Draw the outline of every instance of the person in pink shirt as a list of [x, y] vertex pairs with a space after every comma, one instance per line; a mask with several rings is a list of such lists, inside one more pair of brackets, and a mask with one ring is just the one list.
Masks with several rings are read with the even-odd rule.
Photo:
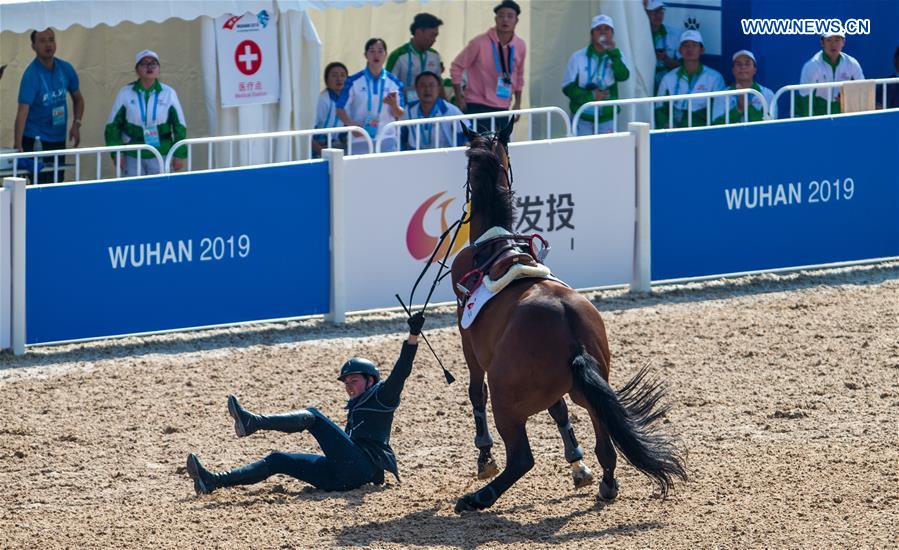
[[[450, 72], [458, 107], [466, 114], [475, 114], [520, 109], [524, 81], [524, 67], [526, 52], [525, 42], [514, 34], [521, 10], [514, 0], [504, 0], [494, 8], [496, 26], [471, 40], [452, 62]], [[508, 123], [508, 117], [494, 117], [497, 132]], [[490, 119], [483, 119], [478, 124], [479, 131], [490, 130]], [[462, 89], [463, 73], [467, 73], [467, 87]]]

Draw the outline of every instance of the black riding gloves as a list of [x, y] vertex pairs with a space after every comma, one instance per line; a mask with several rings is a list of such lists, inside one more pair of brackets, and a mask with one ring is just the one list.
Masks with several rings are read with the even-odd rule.
[[417, 312], [407, 319], [411, 335], [420, 335], [425, 322], [425, 318], [422, 312]]

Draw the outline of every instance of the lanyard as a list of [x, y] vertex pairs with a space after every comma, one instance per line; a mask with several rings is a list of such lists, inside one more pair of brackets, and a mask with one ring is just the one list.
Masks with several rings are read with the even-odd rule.
[[[444, 109], [441, 103], [441, 98], [438, 98], [428, 115], [424, 115], [424, 113], [421, 104], [419, 104], [419, 110], [420, 118], [432, 118], [441, 116], [444, 112]], [[431, 135], [434, 124], [425, 124], [421, 126], [422, 140], [424, 145], [431, 145]]]
[[[602, 84], [604, 80], [604, 75], [606, 70], [608, 57], [602, 58], [598, 58], [597, 65], [597, 69], [593, 71], [592, 65], [594, 56], [588, 51], [587, 55], [588, 59], [588, 83], [593, 81], [595, 75], [597, 70], [600, 72], [598, 84]], [[591, 46], [588, 48], [592, 48], [592, 44]]]
[[[42, 82], [45, 92], [48, 96], [51, 95], [51, 91], [43, 74], [43, 66], [41, 66], [38, 75]], [[54, 84], [57, 82], [56, 75], [58, 68], [62, 72], [57, 63], [54, 62], [54, 67], [51, 73], [51, 83]]]
[[[406, 81], [407, 87], [413, 87], [413, 78], [412, 80], [413, 68], [412, 55], [413, 47], [411, 43], [407, 43], [407, 63], [408, 67], [407, 72], [407, 77]], [[421, 72], [426, 71], [427, 51], [418, 54], [421, 66]]]
[[[690, 75], [684, 74], [687, 78], [688, 86], [687, 94], [692, 94], [695, 86], [698, 82], [700, 78], [702, 71], [695, 74], [695, 79], [691, 79]], [[682, 79], [678, 78], [675, 91], [675, 95], [679, 95], [680, 83]]]
[[[335, 107], [336, 103], [337, 95], [329, 89], [327, 91], [329, 98], [328, 108], [328, 112], [325, 118], [323, 129], [324, 128], [338, 127], [337, 122], [338, 118], [336, 114]], [[331, 119], [331, 115], [334, 111], [334, 121], [332, 126]]]
[[509, 45], [508, 61], [500, 54], [503, 48], [500, 44], [499, 48], [500, 52], [498, 53], [496, 42], [491, 41], [492, 49], [497, 72], [501, 75], [508, 75], [511, 77], [514, 65], [514, 46]]
[[[140, 108], [141, 114], [141, 118], [143, 122], [144, 127], [147, 127], [148, 122], [147, 117], [147, 109], [140, 92], [136, 91], [136, 93], [138, 96], [138, 101]], [[157, 114], [158, 98], [159, 94], [158, 90], [154, 93], [154, 98], [153, 115], [152, 120], [155, 125], [157, 118]]]
[[[367, 111], [370, 115], [372, 111], [372, 88], [376, 80], [371, 77], [370, 69], [366, 67], [365, 72], [365, 77], [368, 82], [367, 91]], [[377, 81], [380, 81], [379, 100], [379, 104], [377, 114], [380, 115], [383, 105], [384, 88], [386, 84], [386, 71], [382, 69]]]

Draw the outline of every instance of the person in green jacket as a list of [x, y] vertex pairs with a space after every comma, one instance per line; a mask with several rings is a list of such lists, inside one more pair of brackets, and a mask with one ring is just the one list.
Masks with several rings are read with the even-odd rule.
[[732, 56], [732, 72], [736, 81], [725, 90], [752, 89], [760, 92], [765, 100], [764, 104], [757, 95], [735, 96], [713, 99], [713, 124], [718, 125], [727, 123], [756, 122], [766, 118], [765, 103], [770, 106], [774, 94], [772, 90], [759, 84], [754, 80], [757, 70], [756, 59], [750, 50], [740, 50]]
[[[570, 108], [573, 115], [584, 104], [595, 101], [619, 99], [618, 83], [627, 80], [630, 75], [626, 60], [614, 42], [614, 23], [611, 17], [602, 14], [594, 17], [591, 24], [591, 43], [586, 48], [575, 51], [570, 57], [564, 78], [562, 91], [570, 99]], [[578, 135], [589, 135], [615, 132], [612, 107], [596, 107], [585, 111], [577, 122], [576, 130]]]
[[[135, 56], [135, 70], [139, 79], [122, 87], [116, 97], [105, 128], [105, 142], [107, 146], [130, 144], [147, 144], [156, 148], [164, 159], [175, 143], [188, 137], [184, 113], [176, 92], [173, 88], [158, 81], [161, 68], [159, 56], [151, 50], [143, 50]], [[137, 176], [140, 164], [139, 175], [158, 174], [162, 171], [156, 158], [143, 153], [139, 161], [136, 152], [129, 152], [118, 155], [113, 154], [113, 161], [119, 157], [124, 176]], [[175, 153], [173, 164], [175, 170], [181, 169], [188, 150], [183, 146]]]

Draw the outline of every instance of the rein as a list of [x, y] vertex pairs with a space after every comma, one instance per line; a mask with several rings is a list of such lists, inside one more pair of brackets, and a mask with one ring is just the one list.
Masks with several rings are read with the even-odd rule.
[[[409, 295], [409, 305], [413, 303], [414, 296], [418, 286], [430, 268], [438, 251], [445, 241], [451, 231], [453, 232], [450, 242], [443, 257], [439, 262], [439, 268], [422, 307], [421, 312], [425, 311], [438, 284], [451, 272], [448, 268], [447, 262], [462, 226], [471, 221], [471, 214], [465, 211], [464, 206], [461, 217], [452, 224], [441, 234], [435, 247], [425, 266], [416, 280]], [[423, 333], [422, 337], [442, 369], [448, 384], [452, 383], [455, 379], [452, 374], [448, 371]], [[466, 200], [465, 205], [471, 203], [471, 159], [469, 158], [467, 169], [467, 176], [465, 184]], [[478, 135], [489, 139], [490, 151], [495, 150], [499, 134], [495, 132], [487, 132]], [[506, 150], [506, 159], [509, 168], [504, 170], [511, 190], [513, 178], [511, 163]], [[406, 313], [411, 317], [411, 312], [398, 294], [395, 294], [397, 299]], [[442, 272], [447, 269], [446, 273]]]

